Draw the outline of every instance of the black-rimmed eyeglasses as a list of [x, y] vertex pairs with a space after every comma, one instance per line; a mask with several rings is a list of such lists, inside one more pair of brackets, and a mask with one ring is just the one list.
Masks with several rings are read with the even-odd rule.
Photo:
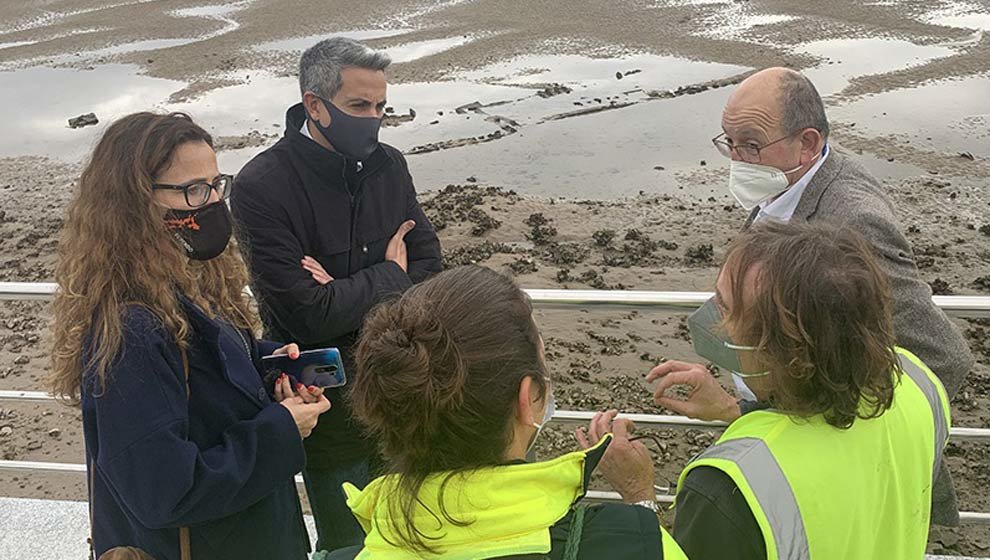
[[212, 191], [216, 191], [220, 200], [226, 200], [230, 195], [233, 178], [231, 175], [221, 174], [211, 183], [203, 181], [194, 181], [179, 185], [161, 184], [152, 184], [152, 190], [171, 190], [182, 191], [185, 199], [186, 204], [192, 208], [198, 208], [207, 204], [211, 197]]

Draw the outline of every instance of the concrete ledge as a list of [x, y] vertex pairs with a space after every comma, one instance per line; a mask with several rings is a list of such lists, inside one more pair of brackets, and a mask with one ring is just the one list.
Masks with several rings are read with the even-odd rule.
[[[0, 558], [23, 560], [46, 560], [68, 558], [88, 558], [88, 508], [85, 502], [12, 498], [0, 498]], [[953, 556], [926, 556], [927, 560], [990, 560]], [[315, 542], [315, 530], [312, 517], [307, 515], [306, 522], [311, 537]]]

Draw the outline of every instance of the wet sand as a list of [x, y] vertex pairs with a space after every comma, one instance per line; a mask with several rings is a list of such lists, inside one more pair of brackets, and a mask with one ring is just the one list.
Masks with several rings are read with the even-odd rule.
[[[390, 74], [394, 125], [384, 129], [382, 138], [405, 151], [428, 213], [440, 231], [448, 266], [477, 262], [516, 276], [525, 288], [711, 290], [721, 253], [746, 216], [725, 193], [726, 166], [708, 142], [719, 130], [718, 115], [732, 84], [754, 68], [783, 63], [806, 70], [824, 94], [834, 128], [833, 145], [856, 156], [884, 181], [915, 251], [922, 276], [940, 293], [990, 294], [990, 125], [986, 101], [989, 97], [990, 2], [723, 2], [703, 0], [611, 3], [474, 1], [352, 3], [301, 1], [293, 12], [279, 2], [142, 2], [63, 0], [37, 8], [21, 2], [0, 4], [0, 201], [0, 281], [51, 281], [60, 217], [86, 154], [106, 122], [129, 112], [150, 108], [188, 111], [219, 138], [221, 166], [229, 173], [281, 135], [284, 109], [296, 99], [294, 60], [319, 35], [342, 31], [389, 51], [397, 62]], [[641, 376], [661, 358], [693, 359], [682, 315], [642, 311], [541, 309], [537, 311], [562, 409], [656, 412]], [[61, 405], [0, 402], [0, 452], [4, 459], [73, 462], [84, 460], [79, 412]], [[50, 311], [41, 303], [0, 302], [0, 389], [39, 390], [48, 364]], [[959, 320], [980, 362], [953, 403], [954, 426], [990, 427], [990, 321]], [[950, 443], [948, 454], [964, 510], [990, 512], [990, 446]], [[0, 496], [85, 498], [83, 476], [0, 472]], [[663, 432], [666, 447], [657, 451], [658, 484], [673, 481], [686, 460], [716, 438], [713, 432]], [[933, 529], [930, 552], [989, 556], [990, 528]], [[558, 427], [540, 445], [545, 456], [572, 449], [573, 441]], [[93, 110], [101, 124], [70, 131], [65, 120]]]

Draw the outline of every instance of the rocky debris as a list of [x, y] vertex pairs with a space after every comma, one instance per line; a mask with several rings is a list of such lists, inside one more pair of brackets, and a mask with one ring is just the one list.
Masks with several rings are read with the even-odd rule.
[[975, 289], [990, 293], [990, 275], [982, 276], [977, 278], [973, 281], [972, 286]]
[[931, 288], [934, 295], [950, 295], [954, 293], [949, 283], [940, 278], [936, 278], [935, 280], [928, 282]]
[[572, 92], [572, 89], [561, 84], [554, 83], [548, 85], [536, 93], [540, 98], [548, 98], [564, 94], [568, 94]]
[[552, 225], [552, 221], [548, 219], [541, 213], [534, 213], [527, 218], [524, 223], [531, 227], [531, 232], [526, 236], [536, 245], [548, 245], [558, 233], [556, 228]]
[[515, 134], [521, 126], [517, 121], [496, 115], [493, 115], [486, 118], [485, 121], [493, 123], [499, 126], [502, 131], [507, 134]]
[[654, 255], [660, 244], [654, 241], [636, 229], [631, 229], [624, 235], [624, 242], [618, 251], [608, 251], [603, 258], [603, 263], [607, 265], [626, 268], [630, 267], [650, 264], [654, 262]]
[[501, 222], [493, 218], [477, 206], [483, 204], [486, 196], [512, 198], [516, 196], [514, 192], [502, 190], [494, 187], [481, 187], [474, 185], [448, 185], [433, 197], [423, 202], [421, 206], [436, 230], [441, 231], [447, 227], [449, 223], [469, 221], [476, 225], [472, 230], [472, 235], [479, 236], [500, 226]]
[[599, 344], [599, 350], [601, 354], [615, 356], [623, 354], [630, 350], [631, 346], [627, 339], [613, 336], [596, 333], [592, 331], [586, 331], [587, 336]]
[[577, 277], [577, 280], [590, 286], [596, 289], [608, 289], [609, 287], [607, 283], [598, 271], [592, 269], [584, 272]]
[[710, 243], [703, 243], [688, 248], [685, 253], [686, 262], [690, 265], [715, 265], [713, 245]]
[[61, 437], [62, 433], [60, 429], [56, 428], [55, 428], [48, 431], [48, 436], [54, 439], [57, 439]]
[[14, 431], [10, 425], [6, 426], [0, 427], [0, 438], [8, 438], [13, 435]]
[[396, 127], [408, 122], [412, 122], [416, 117], [416, 113], [414, 109], [409, 110], [408, 114], [400, 115], [394, 114], [394, 108], [392, 114], [386, 114], [382, 121], [382, 127]]
[[592, 238], [596, 246], [605, 248], [610, 247], [617, 234], [616, 230], [606, 229], [596, 231], [592, 234]]
[[986, 225], [981, 226], [978, 231], [982, 234], [988, 236], [990, 236], [990, 224], [986, 224]]
[[526, 257], [522, 257], [509, 264], [509, 268], [514, 274], [518, 275], [537, 272], [538, 268], [537, 264], [533, 259]]
[[[588, 249], [583, 245], [576, 243], [564, 243], [550, 242], [546, 244], [546, 249], [542, 255], [549, 262], [556, 265], [571, 265], [583, 262], [588, 257]], [[538, 230], [534, 228], [534, 236]]]
[[461, 246], [444, 253], [444, 266], [448, 269], [470, 264], [477, 264], [482, 263], [498, 253], [512, 254], [514, 250], [503, 244], [486, 241], [479, 244]]
[[961, 158], [964, 159], [971, 161], [975, 161], [975, 156], [970, 152], [962, 152], [957, 155]]
[[741, 82], [754, 73], [756, 71], [751, 71], [722, 79], [713, 80], [701, 83], [682, 86], [672, 90], [659, 90], [647, 91], [646, 93], [650, 98], [665, 99], [679, 97], [685, 95], [692, 95], [710, 90], [731, 85], [735, 85]]
[[[548, 116], [543, 119], [544, 122], [554, 121], [597, 113], [609, 110], [625, 108], [635, 104], [634, 102], [620, 102], [613, 100], [607, 105], [602, 105], [591, 107], [587, 107], [580, 109], [563, 113]], [[596, 98], [596, 101], [600, 102], [602, 101]]]
[[454, 111], [458, 114], [464, 114], [468, 112], [480, 112], [483, 107], [482, 102], [476, 101], [456, 107]]
[[13, 363], [16, 365], [25, 365], [29, 363], [30, 362], [30, 358], [29, 357], [25, 355], [21, 355], [14, 359]]
[[494, 218], [482, 209], [475, 207], [470, 210], [467, 215], [467, 220], [475, 224], [470, 231], [471, 235], [476, 237], [481, 236], [492, 230], [499, 228], [502, 224], [502, 222]]
[[451, 149], [465, 146], [486, 143], [503, 138], [508, 135], [516, 132], [516, 130], [509, 132], [503, 128], [481, 136], [456, 139], [430, 143], [413, 147], [405, 152], [406, 155], [413, 155], [433, 152], [447, 149]]
[[68, 125], [70, 128], [75, 129], [98, 124], [99, 121], [95, 113], [87, 113], [68, 120]]
[[281, 136], [277, 133], [264, 133], [257, 130], [253, 130], [244, 135], [238, 136], [223, 136], [214, 138], [214, 149], [219, 152], [220, 151], [241, 149], [251, 147], [259, 147], [266, 146], [277, 140]]

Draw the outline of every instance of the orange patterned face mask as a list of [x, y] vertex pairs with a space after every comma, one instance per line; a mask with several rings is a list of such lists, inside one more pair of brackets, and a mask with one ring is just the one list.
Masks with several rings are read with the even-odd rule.
[[166, 228], [172, 233], [176, 241], [183, 249], [189, 258], [195, 260], [209, 260], [221, 254], [229, 243], [232, 231], [232, 224], [230, 214], [225, 202], [221, 200], [198, 209], [190, 210], [182, 210], [170, 209], [166, 214], [164, 219]]

